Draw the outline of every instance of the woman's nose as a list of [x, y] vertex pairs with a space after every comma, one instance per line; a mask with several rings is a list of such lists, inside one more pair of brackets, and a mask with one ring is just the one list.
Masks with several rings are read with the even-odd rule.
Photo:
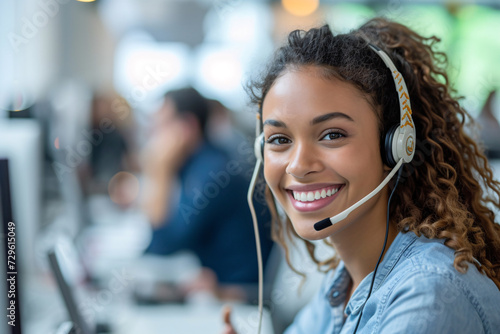
[[311, 173], [317, 172], [321, 171], [323, 165], [316, 151], [307, 145], [299, 144], [294, 147], [291, 152], [290, 158], [287, 165], [286, 169], [286, 173], [300, 179]]

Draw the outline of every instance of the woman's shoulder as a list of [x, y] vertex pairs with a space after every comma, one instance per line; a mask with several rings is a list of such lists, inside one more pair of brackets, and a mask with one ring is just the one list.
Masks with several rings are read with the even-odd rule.
[[431, 239], [421, 236], [416, 238], [415, 242], [409, 247], [404, 252], [386, 280], [385, 298], [388, 305], [406, 300], [415, 302], [417, 300], [437, 310], [458, 314], [468, 315], [472, 312], [477, 314], [482, 322], [494, 321], [500, 327], [500, 315], [496, 314], [500, 305], [500, 291], [492, 280], [478, 270], [474, 264], [468, 262], [468, 269], [463, 273], [454, 268], [454, 250], [445, 245], [443, 240]]
[[420, 235], [413, 244], [404, 252], [400, 266], [409, 268], [406, 275], [416, 275], [420, 274], [425, 275], [445, 277], [459, 285], [463, 285], [465, 290], [467, 285], [473, 284], [476, 289], [478, 284], [484, 284], [488, 287], [495, 288], [500, 295], [500, 291], [496, 286], [491, 279], [479, 271], [474, 263], [467, 262], [467, 270], [463, 272], [459, 272], [454, 266], [455, 254], [455, 250], [445, 245], [444, 239], [430, 239]]

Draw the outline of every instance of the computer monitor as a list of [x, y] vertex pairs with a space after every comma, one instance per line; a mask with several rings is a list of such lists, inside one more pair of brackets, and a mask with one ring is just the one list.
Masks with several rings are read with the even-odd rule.
[[16, 242], [16, 227], [12, 215], [12, 209], [10, 188], [9, 165], [8, 160], [4, 158], [0, 158], [0, 211], [1, 217], [0, 244], [0, 271], [2, 274], [0, 280], [0, 309], [6, 311], [6, 322], [4, 315], [2, 321], [0, 321], [0, 333], [21, 334], [21, 313], [19, 293], [20, 287], [18, 280], [16, 256], [17, 255]]
[[0, 156], [9, 160], [9, 177], [12, 214], [15, 218], [17, 247], [16, 256], [16, 264], [23, 274], [19, 279], [23, 281], [38, 274], [40, 266], [37, 258], [40, 254], [36, 252], [37, 238], [42, 223], [42, 219], [41, 172], [41, 132], [39, 124], [35, 120], [25, 119], [12, 119], [4, 120], [0, 119]]
[[71, 278], [72, 274], [68, 272], [68, 268], [64, 265], [65, 259], [64, 250], [57, 246], [48, 251], [49, 264], [56, 279], [59, 290], [62, 296], [71, 321], [73, 324], [73, 331], [77, 333], [86, 334], [95, 334], [95, 328], [84, 316], [79, 308], [78, 297], [74, 294], [79, 292], [75, 288], [75, 284], [74, 279]]
[[50, 266], [66, 308], [69, 318], [72, 324], [72, 331], [69, 333], [88, 334], [107, 333], [111, 332], [112, 327], [107, 320], [105, 311], [101, 309], [102, 305], [96, 298], [98, 292], [91, 288], [88, 283], [88, 273], [82, 261], [81, 256], [72, 238], [66, 235], [59, 235], [47, 253]]

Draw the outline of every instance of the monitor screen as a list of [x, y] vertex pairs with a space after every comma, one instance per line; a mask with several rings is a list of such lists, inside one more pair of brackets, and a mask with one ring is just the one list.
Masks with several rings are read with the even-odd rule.
[[0, 209], [2, 224], [0, 235], [0, 263], [2, 276], [0, 279], [0, 286], [1, 290], [0, 295], [0, 305], [2, 310], [5, 310], [5, 315], [1, 317], [8, 320], [1, 320], [0, 325], [1, 333], [17, 334], [21, 334], [21, 318], [19, 300], [19, 287], [17, 275], [16, 254], [16, 227], [12, 215], [12, 211], [8, 163], [8, 160], [0, 158]]
[[70, 319], [76, 332], [83, 334], [94, 334], [97, 326], [93, 312], [89, 309], [89, 305], [93, 303], [91, 294], [85, 281], [87, 276], [78, 252], [70, 238], [61, 235], [55, 242], [53, 247], [49, 250], [48, 254], [49, 264], [56, 281]]

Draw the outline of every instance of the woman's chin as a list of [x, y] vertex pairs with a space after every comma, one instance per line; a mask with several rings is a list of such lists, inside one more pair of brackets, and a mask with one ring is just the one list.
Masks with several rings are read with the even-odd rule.
[[297, 234], [303, 239], [312, 241], [317, 240], [323, 239], [328, 237], [332, 234], [331, 229], [321, 230], [323, 231], [317, 231], [314, 229], [314, 225], [318, 221], [305, 221], [303, 220], [296, 224], [292, 220], [292, 224]]
[[294, 222], [292, 219], [292, 224], [297, 234], [303, 239], [313, 241], [327, 238], [345, 229], [353, 221], [349, 219], [345, 219], [337, 223], [322, 230], [318, 231], [314, 230], [314, 225], [320, 220], [303, 220]]

